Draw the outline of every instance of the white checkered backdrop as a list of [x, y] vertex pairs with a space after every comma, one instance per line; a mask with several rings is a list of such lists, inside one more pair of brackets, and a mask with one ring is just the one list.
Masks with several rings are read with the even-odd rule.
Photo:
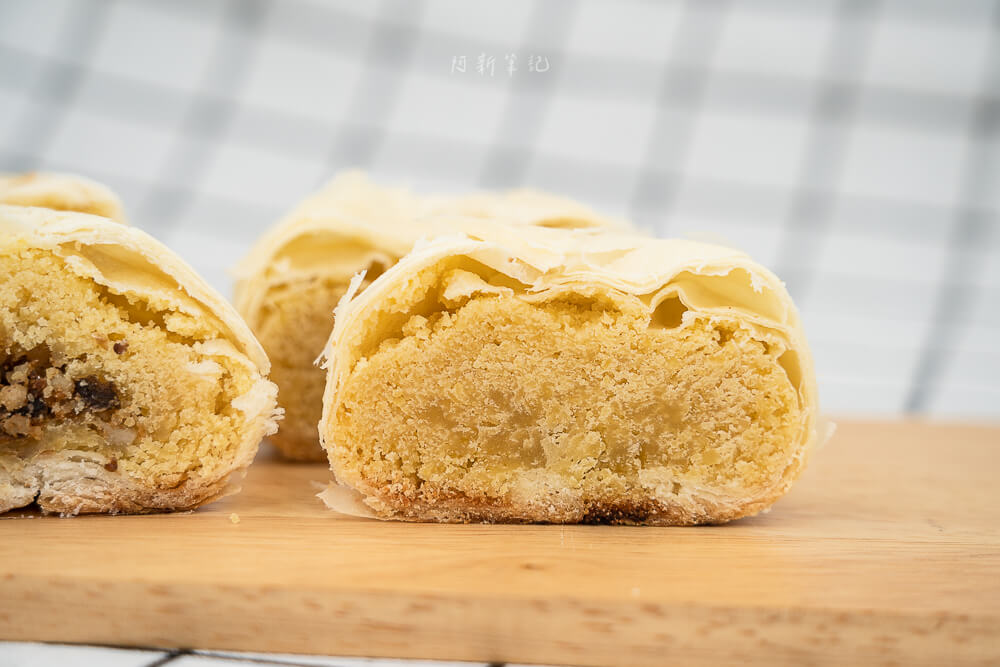
[[824, 408], [834, 413], [1000, 417], [1000, 241], [997, 221], [1000, 187], [1000, 3], [972, 0], [668, 2], [391, 0], [381, 2], [6, 0], [0, 3], [0, 170], [66, 169], [101, 179], [123, 194], [132, 220], [176, 249], [224, 293], [231, 291], [227, 270], [278, 215], [341, 167], [362, 166], [384, 181], [448, 191], [527, 184], [575, 196], [611, 214], [627, 216], [661, 235], [714, 234], [750, 252], [785, 278], [803, 312], [817, 362]]

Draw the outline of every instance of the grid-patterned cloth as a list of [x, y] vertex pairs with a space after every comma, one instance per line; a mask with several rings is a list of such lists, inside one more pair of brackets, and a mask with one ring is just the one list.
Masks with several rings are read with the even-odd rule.
[[832, 412], [1000, 417], [1000, 163], [1000, 2], [970, 0], [669, 2], [395, 0], [373, 3], [294, 0], [112, 2], [96, 0], [7, 0], [0, 4], [0, 170], [71, 170], [105, 181], [123, 195], [132, 220], [174, 248], [226, 294], [231, 290], [227, 270], [280, 214], [341, 167], [364, 167], [380, 180], [445, 191], [527, 184], [580, 198], [613, 215], [626, 216], [661, 235], [719, 237], [749, 252], [783, 276], [801, 308], [817, 361], [823, 407]]

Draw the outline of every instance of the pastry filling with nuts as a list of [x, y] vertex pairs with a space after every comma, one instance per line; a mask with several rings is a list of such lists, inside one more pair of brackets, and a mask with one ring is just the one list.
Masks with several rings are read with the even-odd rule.
[[5, 436], [22, 437], [38, 440], [42, 434], [42, 425], [47, 421], [77, 419], [81, 421], [106, 424], [120, 415], [115, 413], [122, 407], [122, 399], [116, 386], [111, 382], [85, 370], [86, 360], [73, 358], [55, 366], [46, 348], [36, 348], [27, 353], [16, 349], [14, 354], [0, 353], [0, 430]]
[[230, 343], [220, 340], [216, 323], [178, 311], [169, 303], [112, 290], [68, 269], [65, 259], [43, 249], [15, 248], [0, 256], [0, 273], [17, 279], [0, 281], [0, 470], [22, 470], [44, 487], [42, 463], [54, 456], [94, 465], [94, 474], [111, 478], [110, 484], [138, 484], [151, 489], [174, 489], [190, 478], [219, 476], [231, 466], [232, 446], [246, 427], [245, 415], [232, 401], [248, 392], [255, 381], [255, 370], [239, 357]]

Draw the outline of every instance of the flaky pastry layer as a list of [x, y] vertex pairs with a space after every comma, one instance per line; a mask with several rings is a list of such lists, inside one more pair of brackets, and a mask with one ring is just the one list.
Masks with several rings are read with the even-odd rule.
[[0, 174], [0, 204], [49, 208], [54, 210], [73, 211], [97, 215], [121, 222], [125, 222], [123, 207], [118, 197], [107, 187], [97, 182], [74, 175], [45, 172], [30, 172], [19, 174]]

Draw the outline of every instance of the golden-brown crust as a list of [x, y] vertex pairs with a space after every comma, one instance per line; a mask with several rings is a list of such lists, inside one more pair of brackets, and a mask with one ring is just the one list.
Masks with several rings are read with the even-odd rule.
[[[505, 499], [472, 498], [462, 495], [439, 495], [417, 500], [360, 482], [355, 490], [364, 493], [363, 503], [377, 518], [422, 522], [459, 523], [512, 523], [516, 524], [539, 523], [567, 524], [574, 523], [623, 525], [686, 526], [718, 524], [753, 515], [765, 510], [784, 494], [797, 476], [798, 472], [788, 477], [788, 482], [772, 489], [765, 495], [736, 502], [719, 499], [713, 502], [704, 497], [683, 502], [667, 502], [649, 497], [641, 502], [611, 498], [586, 504], [562, 502], [555, 498], [545, 498], [529, 503], [520, 503]], [[366, 513], [347, 511], [343, 513], [373, 516]], [[344, 506], [331, 508], [344, 511]], [[801, 469], [802, 458], [797, 461]]]

